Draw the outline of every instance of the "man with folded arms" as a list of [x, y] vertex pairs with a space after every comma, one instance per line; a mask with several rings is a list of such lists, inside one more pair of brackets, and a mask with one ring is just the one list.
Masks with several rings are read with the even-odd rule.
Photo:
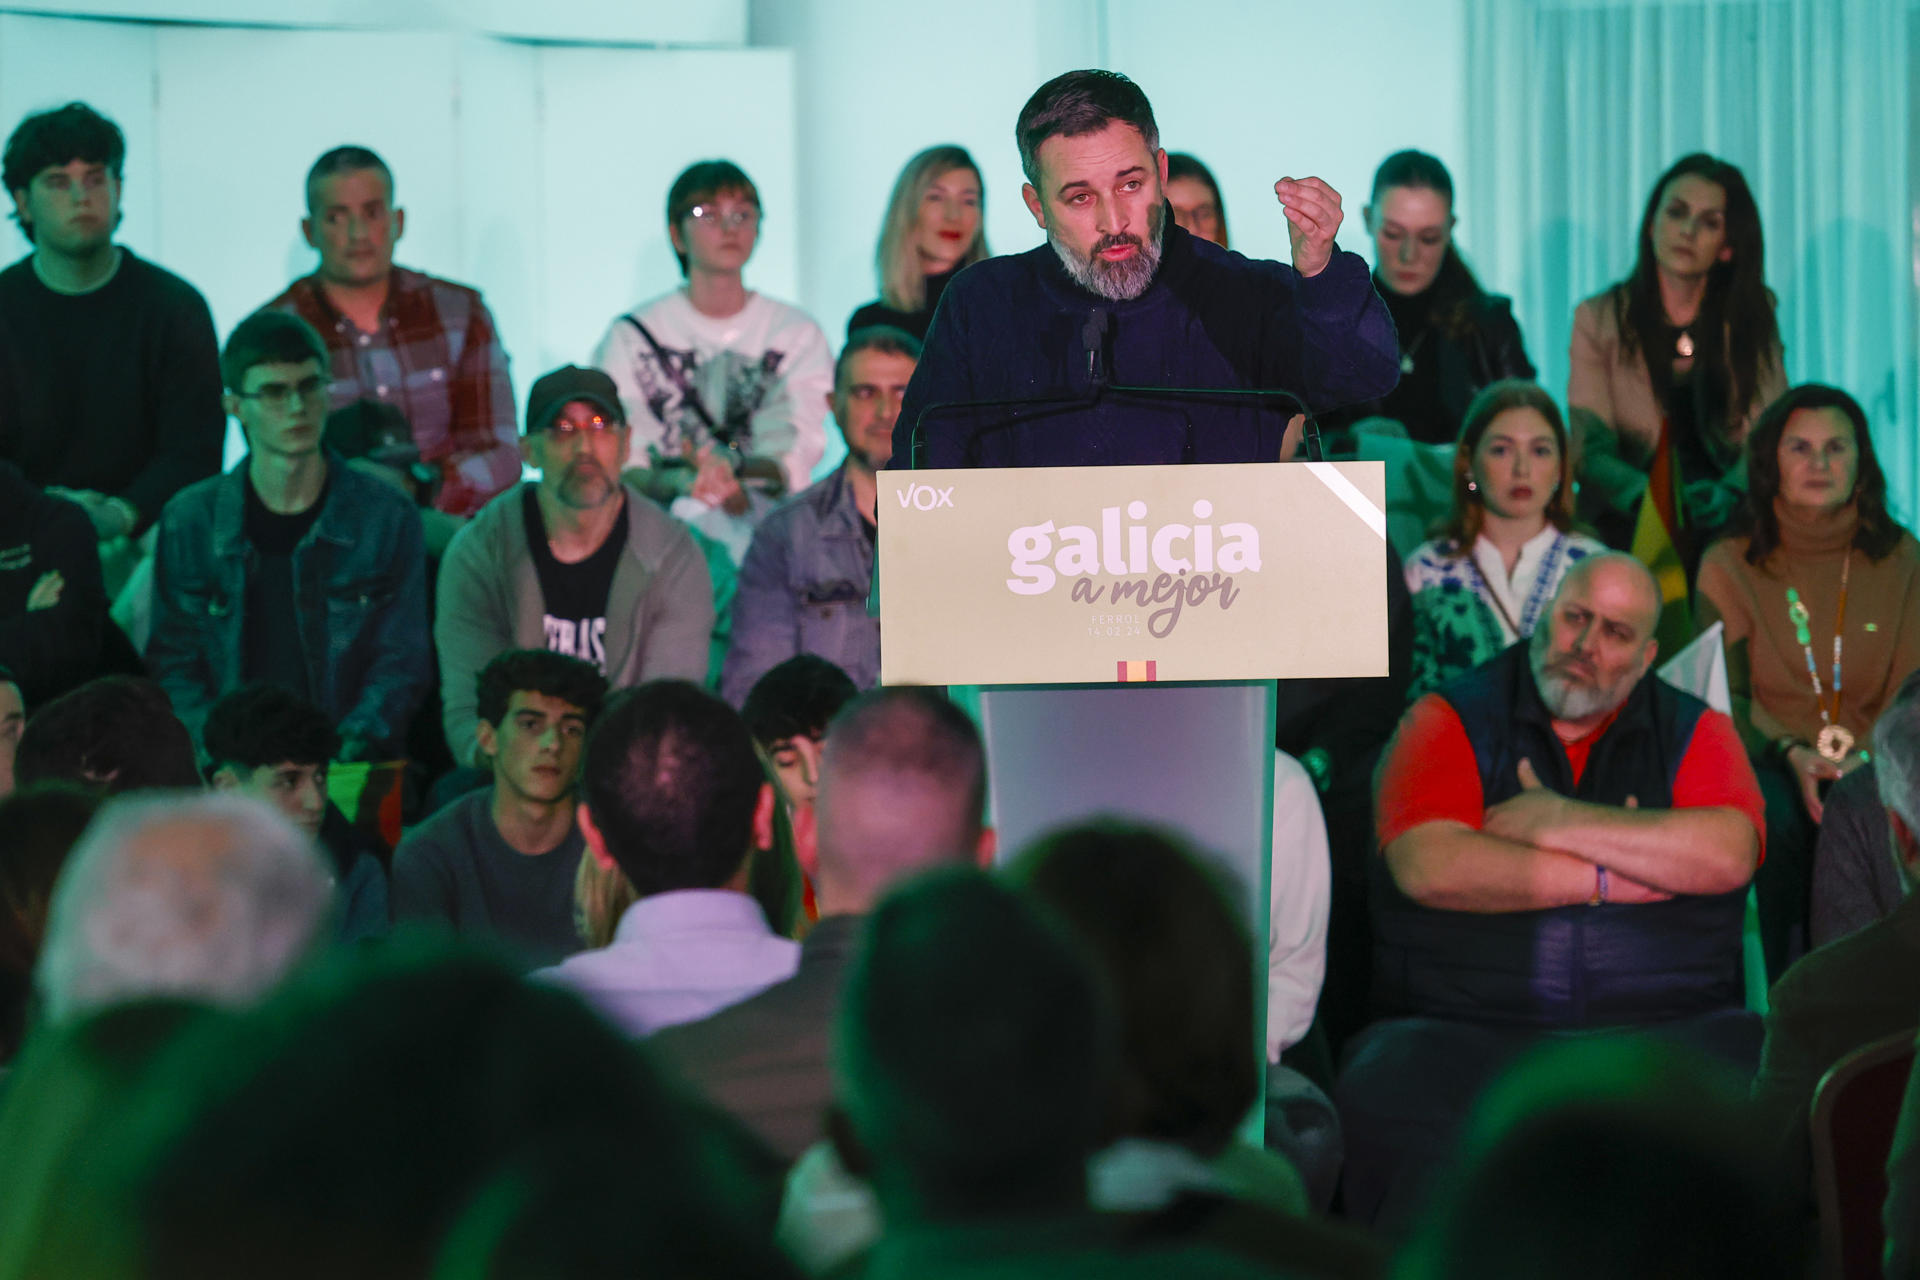
[[1346, 1128], [1349, 1213], [1388, 1230], [1404, 1225], [1430, 1171], [1447, 1159], [1467, 1108], [1508, 1061], [1547, 1036], [1610, 1029], [1652, 1031], [1752, 1068], [1759, 1021], [1742, 1007], [1744, 897], [1760, 856], [1765, 816], [1756, 781], [1729, 718], [1651, 675], [1660, 598], [1651, 574], [1633, 558], [1618, 553], [1590, 558], [1570, 572], [1535, 635], [1410, 707], [1382, 764], [1376, 806], [1381, 852], [1374, 872], [1375, 1010], [1383, 1017], [1352, 1040], [1336, 1094]]

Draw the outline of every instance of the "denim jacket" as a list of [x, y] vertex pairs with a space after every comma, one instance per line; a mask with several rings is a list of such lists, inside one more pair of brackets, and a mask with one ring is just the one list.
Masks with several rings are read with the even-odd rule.
[[734, 601], [731, 640], [721, 680], [721, 694], [739, 707], [757, 680], [775, 665], [802, 652], [818, 655], [840, 666], [860, 689], [879, 683], [880, 621], [866, 613], [875, 555], [843, 466], [769, 514], [756, 532], [740, 572]]
[[[431, 663], [421, 516], [407, 498], [328, 452], [329, 480], [320, 514], [293, 552], [293, 576], [304, 655], [314, 698], [344, 736], [362, 738], [384, 753], [399, 753], [409, 720], [430, 685]], [[154, 560], [155, 615], [147, 662], [197, 742], [210, 705], [243, 682], [244, 606], [254, 553], [243, 532], [248, 458], [228, 472], [187, 487], [168, 502], [160, 521]]]

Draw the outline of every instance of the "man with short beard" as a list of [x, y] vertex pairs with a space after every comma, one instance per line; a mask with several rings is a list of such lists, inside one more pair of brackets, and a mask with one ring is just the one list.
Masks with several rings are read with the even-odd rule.
[[[1083, 69], [1054, 78], [1034, 93], [1019, 115], [1015, 134], [1027, 180], [1022, 196], [1049, 243], [1021, 255], [989, 259], [961, 272], [943, 297], [895, 430], [892, 465], [926, 467], [1210, 463], [1277, 460], [1291, 409], [1280, 400], [1228, 395], [1201, 401], [1113, 390], [1117, 386], [1292, 391], [1318, 412], [1387, 393], [1399, 379], [1398, 340], [1363, 259], [1333, 244], [1342, 216], [1339, 194], [1318, 178], [1281, 178], [1274, 187], [1288, 223], [1292, 265], [1249, 259], [1198, 239], [1174, 224], [1164, 194], [1168, 166], [1149, 102], [1133, 81], [1112, 72]], [[1047, 405], [959, 407], [1015, 397], [1052, 399]]]
[[768, 516], [755, 532], [740, 572], [720, 692], [739, 708], [760, 678], [783, 662], [805, 652], [824, 658], [846, 672], [858, 689], [877, 685], [880, 672], [880, 622], [867, 611], [877, 536], [877, 471], [888, 463], [894, 423], [922, 346], [912, 335], [887, 325], [854, 330], [836, 362], [834, 386], [826, 398], [849, 449], [843, 465]]
[[1742, 934], [1747, 888], [1762, 852], [1765, 806], [1730, 719], [1650, 674], [1661, 598], [1649, 571], [1628, 555], [1611, 553], [1586, 559], [1569, 572], [1534, 636], [1411, 706], [1388, 750], [1377, 781], [1376, 822], [1381, 851], [1372, 877], [1376, 1022], [1351, 1040], [1336, 1092], [1347, 1139], [1346, 1200], [1349, 1213], [1390, 1231], [1406, 1224], [1432, 1171], [1448, 1159], [1462, 1119], [1479, 1090], [1511, 1059], [1546, 1036], [1626, 1028], [1669, 1036], [1752, 1071], [1759, 1047], [1759, 1020], [1744, 1009]]
[[449, 544], [438, 582], [435, 640], [440, 662], [445, 735], [456, 762], [486, 767], [476, 730], [476, 676], [489, 660], [508, 649], [546, 649], [590, 662], [617, 688], [660, 678], [707, 679], [715, 611], [707, 563], [684, 527], [619, 479], [628, 443], [628, 427], [613, 380], [601, 370], [567, 366], [540, 377], [530, 392], [522, 450], [541, 477], [493, 498]]

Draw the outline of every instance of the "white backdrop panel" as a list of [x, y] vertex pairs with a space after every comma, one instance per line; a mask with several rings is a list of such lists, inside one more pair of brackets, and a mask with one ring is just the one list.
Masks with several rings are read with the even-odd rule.
[[538, 258], [547, 293], [547, 319], [533, 353], [539, 370], [567, 361], [585, 362], [616, 314], [681, 283], [666, 230], [665, 197], [674, 176], [689, 163], [708, 158], [731, 158], [755, 181], [765, 211], [758, 246], [745, 274], [750, 287], [786, 301], [797, 299], [799, 237], [791, 59], [784, 51], [637, 51], [590, 48], [541, 49], [537, 77], [543, 120], [541, 155], [529, 204], [543, 230]]

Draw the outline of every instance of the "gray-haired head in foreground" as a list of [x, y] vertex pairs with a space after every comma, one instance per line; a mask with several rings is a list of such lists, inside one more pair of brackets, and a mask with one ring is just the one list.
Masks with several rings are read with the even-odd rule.
[[1905, 678], [1877, 721], [1873, 732], [1872, 748], [1879, 796], [1883, 805], [1899, 817], [1912, 833], [1920, 837], [1920, 670]]
[[142, 996], [173, 995], [225, 1005], [245, 1004], [262, 994], [332, 931], [333, 880], [310, 840], [257, 799], [230, 794], [144, 795], [116, 799], [103, 808], [75, 849], [54, 890], [46, 939], [35, 976], [49, 1019], [58, 1020], [88, 1009]]

